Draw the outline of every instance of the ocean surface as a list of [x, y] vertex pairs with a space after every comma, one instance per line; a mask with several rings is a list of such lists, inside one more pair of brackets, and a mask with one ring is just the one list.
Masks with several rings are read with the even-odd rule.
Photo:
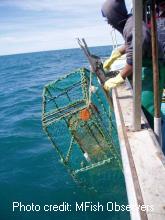
[[[75, 183], [59, 160], [58, 156], [44, 132], [42, 128], [41, 118], [42, 108], [42, 93], [44, 85], [59, 78], [60, 77], [81, 67], [88, 67], [88, 63], [83, 53], [80, 49], [70, 49], [65, 50], [42, 52], [16, 55], [4, 56], [0, 56], [0, 220], [51, 220], [55, 219], [72, 220], [99, 220], [103, 218], [105, 220], [129, 220], [129, 211], [107, 211], [107, 202], [115, 203], [121, 205], [127, 205], [127, 200], [126, 191], [122, 172], [118, 171], [120, 175], [108, 178], [108, 170], [107, 173], [107, 179], [99, 180], [93, 180], [99, 183], [102, 189], [102, 193], [93, 192], [80, 186]], [[104, 211], [75, 211], [75, 206], [76, 202], [92, 202], [89, 204], [100, 204], [104, 206]], [[42, 210], [45, 204], [50, 209], [50, 205], [60, 205], [65, 202], [72, 206], [72, 211], [56, 211], [50, 210], [46, 211]], [[91, 48], [92, 52], [97, 55], [103, 57], [108, 56], [111, 52], [112, 47], [101, 47]], [[15, 207], [13, 212], [13, 202], [15, 202]]]

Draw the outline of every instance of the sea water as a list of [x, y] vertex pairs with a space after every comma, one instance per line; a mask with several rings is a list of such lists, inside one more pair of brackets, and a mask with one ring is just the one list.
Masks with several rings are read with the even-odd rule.
[[[124, 210], [120, 210], [121, 205], [128, 205], [123, 173], [120, 169], [120, 176], [116, 177], [115, 175], [108, 177], [110, 172], [106, 170], [107, 179], [101, 180], [99, 178], [94, 180], [102, 190], [102, 194], [84, 188], [76, 184], [64, 167], [60, 162], [57, 154], [43, 131], [41, 122], [42, 102], [42, 93], [44, 85], [59, 78], [60, 77], [81, 67], [88, 67], [88, 63], [83, 53], [80, 49], [62, 50], [15, 55], [5, 56], [0, 56], [0, 220], [17, 220], [21, 219], [26, 220], [49, 220], [53, 219], [60, 220], [81, 220], [85, 219], [96, 220], [104, 219], [105, 220], [129, 220], [129, 211]], [[97, 47], [91, 49], [93, 53], [104, 58], [111, 53], [111, 47]], [[98, 172], [105, 172], [105, 170], [101, 170]], [[87, 205], [87, 210], [84, 209]]]

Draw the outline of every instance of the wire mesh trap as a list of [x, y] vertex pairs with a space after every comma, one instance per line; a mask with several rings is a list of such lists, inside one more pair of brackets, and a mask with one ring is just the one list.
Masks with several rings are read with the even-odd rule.
[[56, 81], [52, 82], [45, 86], [43, 93], [43, 106], [42, 121], [43, 127], [56, 150], [63, 164], [67, 169], [75, 180], [79, 182], [84, 182], [85, 171], [87, 173], [92, 170], [96, 170], [100, 167], [107, 166], [111, 169], [121, 169], [121, 160], [119, 152], [117, 134], [113, 114], [110, 109], [96, 76], [90, 73], [90, 71], [86, 69], [80, 69]]

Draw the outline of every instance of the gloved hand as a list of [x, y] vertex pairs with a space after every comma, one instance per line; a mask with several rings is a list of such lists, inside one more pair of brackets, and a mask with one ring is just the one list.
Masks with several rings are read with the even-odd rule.
[[115, 77], [111, 78], [104, 83], [104, 86], [103, 86], [106, 91], [110, 91], [111, 89], [116, 87], [123, 83], [124, 81], [124, 80], [121, 75], [120, 73]]
[[118, 49], [114, 51], [109, 58], [104, 61], [103, 66], [104, 70], [107, 71], [111, 68], [110, 67], [116, 59], [120, 58], [122, 55]]

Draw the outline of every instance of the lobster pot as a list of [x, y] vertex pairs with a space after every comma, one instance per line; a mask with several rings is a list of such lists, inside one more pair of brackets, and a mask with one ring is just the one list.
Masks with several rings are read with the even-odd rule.
[[[56, 150], [61, 160], [61, 161], [75, 179], [79, 176], [83, 176], [83, 172], [88, 172], [92, 169], [97, 169], [102, 166], [107, 166], [112, 169], [117, 168], [121, 169], [121, 161], [119, 153], [117, 134], [115, 126], [114, 117], [110, 110], [102, 89], [95, 75], [90, 76], [90, 71], [86, 69], [80, 69], [54, 82], [52, 82], [45, 86], [43, 93], [43, 108], [42, 121], [43, 127]], [[92, 88], [92, 92], [89, 92], [89, 88]]]

